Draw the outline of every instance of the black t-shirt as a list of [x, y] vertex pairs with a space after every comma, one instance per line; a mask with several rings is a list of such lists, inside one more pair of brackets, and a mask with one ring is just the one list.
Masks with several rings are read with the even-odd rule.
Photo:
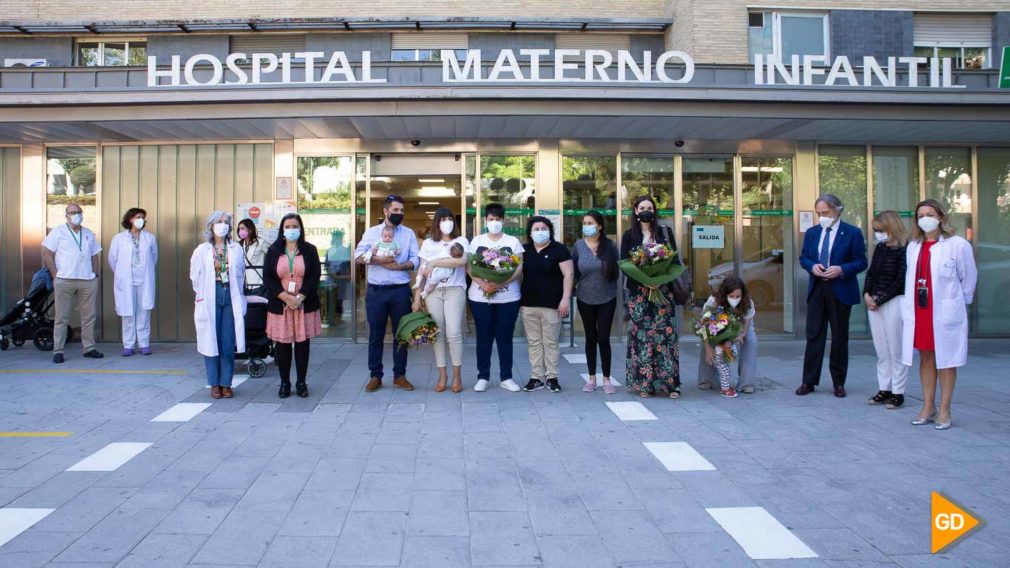
[[552, 241], [538, 253], [534, 244], [530, 243], [524, 244], [523, 271], [521, 290], [521, 306], [549, 308], [556, 309], [562, 300], [564, 293], [564, 277], [559, 264], [572, 259], [569, 249], [564, 245], [556, 241]]

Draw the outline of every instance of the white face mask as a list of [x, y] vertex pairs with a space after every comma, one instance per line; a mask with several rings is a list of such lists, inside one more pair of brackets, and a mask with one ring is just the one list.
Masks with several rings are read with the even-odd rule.
[[874, 233], [875, 241], [878, 243], [883, 243], [889, 241], [889, 234], [886, 232], [875, 231]]
[[834, 224], [836, 219], [832, 217], [826, 216], [820, 216], [819, 219], [819, 223], [822, 228], [826, 229], [830, 227]]
[[939, 219], [932, 217], [920, 217], [917, 222], [919, 227], [925, 232], [930, 233], [934, 231], [939, 227], [940, 223]]
[[75, 213], [70, 216], [70, 223], [75, 226], [80, 226], [83, 221], [83, 215], [80, 213]]
[[533, 241], [537, 244], [543, 244], [548, 242], [550, 238], [550, 230], [536, 230], [531, 232], [531, 237]]
[[740, 303], [742, 299], [743, 298], [737, 298], [727, 297], [727, 300], [729, 304], [732, 308], [736, 308]]
[[145, 219], [143, 218], [137, 218], [133, 220], [133, 226], [138, 230], [140, 230], [144, 228], [145, 224]]
[[491, 220], [486, 222], [486, 226], [489, 233], [497, 235], [501, 233], [503, 229], [503, 225], [502, 221], [495, 220]]
[[213, 231], [214, 235], [220, 238], [226, 238], [230, 233], [230, 228], [229, 224], [225, 223], [215, 223], [213, 226]]
[[454, 221], [450, 219], [447, 219], [440, 221], [439, 226], [440, 232], [447, 236], [451, 234], [454, 228]]

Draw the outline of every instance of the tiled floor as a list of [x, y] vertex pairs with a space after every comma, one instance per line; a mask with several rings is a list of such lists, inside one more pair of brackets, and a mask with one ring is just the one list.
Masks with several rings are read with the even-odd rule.
[[[808, 397], [794, 396], [802, 352], [801, 342], [761, 343], [759, 392], [729, 400], [695, 388], [698, 346], [682, 345], [683, 397], [678, 400], [582, 392], [584, 367], [579, 349], [566, 349], [561, 362], [563, 393], [473, 392], [472, 344], [467, 344], [466, 391], [434, 393], [435, 372], [429, 348], [410, 353], [409, 374], [418, 390], [362, 392], [367, 375], [364, 345], [314, 343], [309, 398], [278, 400], [276, 370], [238, 386], [235, 399], [211, 401], [203, 383], [202, 364], [191, 345], [157, 345], [154, 357], [83, 360], [74, 352], [58, 370], [30, 346], [0, 353], [0, 432], [71, 432], [67, 437], [0, 438], [0, 567], [39, 566], [433, 566], [1002, 566], [1010, 556], [1010, 497], [1005, 489], [1010, 463], [1010, 388], [1006, 340], [973, 342], [969, 366], [960, 373], [953, 414], [955, 427], [945, 432], [909, 425], [920, 399], [914, 372], [907, 408], [895, 412], [864, 404], [876, 388], [871, 344], [853, 341], [848, 399], [840, 400], [821, 390]], [[987, 526], [940, 556], [929, 555], [929, 495], [939, 489], [987, 520]], [[524, 345], [516, 344], [517, 378], [529, 373]], [[617, 369], [625, 364], [618, 346]]]

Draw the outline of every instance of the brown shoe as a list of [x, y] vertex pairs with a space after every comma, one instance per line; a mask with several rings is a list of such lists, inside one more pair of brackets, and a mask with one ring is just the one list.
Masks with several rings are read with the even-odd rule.
[[221, 393], [223, 398], [233, 398], [233, 391], [231, 387], [223, 387], [225, 386], [221, 387]]
[[815, 386], [803, 383], [796, 389], [795, 394], [799, 396], [804, 396], [811, 393], [815, 391]]
[[211, 389], [211, 397], [214, 399], [218, 399], [222, 398], [223, 394], [222, 393], [222, 387], [218, 386], [212, 386]]
[[369, 393], [373, 392], [377, 390], [382, 386], [382, 382], [380, 378], [375, 377], [371, 377], [367, 383], [365, 387], [365, 391]]
[[414, 386], [409, 382], [405, 376], [404, 376], [394, 378], [393, 383], [396, 387], [406, 390], [410, 391], [414, 390]]

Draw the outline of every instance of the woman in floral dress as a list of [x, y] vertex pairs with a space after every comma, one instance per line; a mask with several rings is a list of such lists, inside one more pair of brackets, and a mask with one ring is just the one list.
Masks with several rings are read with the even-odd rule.
[[[648, 300], [649, 288], [627, 278], [629, 320], [626, 363], [627, 367], [626, 386], [639, 392], [642, 397], [652, 397], [657, 390], [666, 391], [671, 399], [680, 397], [679, 341], [677, 331], [677, 323], [673, 299], [672, 285], [659, 286], [659, 290], [670, 300], [669, 304], [660, 305]], [[634, 220], [630, 228], [624, 233], [621, 243], [621, 259], [628, 258], [635, 248], [649, 242], [665, 243], [677, 250], [672, 230], [659, 224], [657, 208], [651, 196], [638, 197], [633, 208]]]

